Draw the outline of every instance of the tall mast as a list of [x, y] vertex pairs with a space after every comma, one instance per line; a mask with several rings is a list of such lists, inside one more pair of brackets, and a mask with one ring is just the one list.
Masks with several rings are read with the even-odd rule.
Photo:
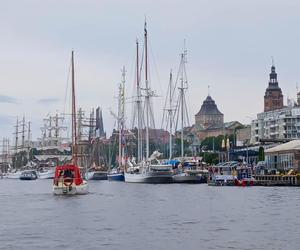
[[144, 34], [145, 52], [145, 83], [146, 93], [145, 97], [146, 113], [146, 160], [148, 160], [149, 156], [149, 116], [150, 98], [149, 88], [148, 77], [148, 53], [147, 34], [147, 24], [145, 20], [144, 30]]
[[118, 146], [119, 151], [118, 160], [119, 167], [121, 166], [122, 162], [122, 109], [121, 105], [122, 101], [122, 84], [120, 84], [119, 87], [118, 105], [118, 115], [117, 119], [118, 123], [119, 143], [119, 148]]
[[125, 66], [123, 66], [122, 72], [121, 95], [121, 145], [122, 149], [121, 154], [121, 166], [125, 155], [124, 135], [125, 119], [125, 77], [126, 73]]
[[137, 90], [137, 102], [136, 100], [137, 106], [137, 117], [138, 135], [138, 155], [137, 159], [139, 163], [140, 162], [142, 158], [142, 144], [141, 139], [142, 141], [141, 130], [142, 125], [141, 112], [141, 91], [140, 87], [139, 64], [139, 44], [137, 39], [136, 41], [136, 72]]
[[23, 116], [22, 125], [22, 150], [24, 150], [25, 144], [25, 116]]
[[170, 127], [169, 136], [169, 158], [171, 161], [172, 157], [172, 124], [173, 126], [172, 122], [173, 118], [172, 111], [172, 89], [173, 91], [172, 84], [172, 69], [170, 72], [169, 93], [169, 110], [168, 108], [169, 118]]
[[[185, 156], [184, 155], [184, 123], [184, 106], [183, 108], [184, 102], [184, 96], [183, 75], [183, 71], [182, 69], [181, 76], [181, 83], [180, 90], [181, 106], [181, 157]], [[183, 63], [184, 60], [184, 55], [182, 52], [181, 59]]]
[[27, 147], [28, 151], [27, 149], [28, 156], [27, 154], [28, 163], [30, 159], [30, 154], [31, 140], [31, 123], [29, 120], [28, 125], [28, 140], [27, 146], [28, 148]]
[[72, 148], [73, 155], [72, 156], [74, 166], [75, 165], [77, 165], [77, 138], [76, 119], [76, 109], [75, 90], [75, 83], [74, 64], [74, 51], [72, 50], [71, 62], [72, 72]]
[[189, 126], [189, 121], [186, 103], [185, 96], [185, 92], [187, 88], [187, 80], [185, 64], [186, 62], [186, 50], [184, 50], [184, 51], [181, 55], [180, 65], [178, 75], [180, 79], [180, 86], [178, 87], [179, 91], [179, 96], [178, 103], [179, 101], [178, 109], [176, 127], [177, 129], [177, 125], [179, 117], [180, 117], [181, 127], [181, 157], [184, 157], [184, 133], [185, 117], [187, 121], [187, 125]]
[[18, 149], [18, 138], [19, 130], [18, 132], [19, 124], [18, 118], [17, 116], [16, 126], [16, 130], [15, 135], [16, 133], [15, 142], [15, 153], [17, 153]]

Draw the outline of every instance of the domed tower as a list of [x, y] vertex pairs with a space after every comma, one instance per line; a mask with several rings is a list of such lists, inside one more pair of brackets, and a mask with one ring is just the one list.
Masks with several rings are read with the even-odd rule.
[[213, 125], [222, 125], [224, 122], [224, 115], [219, 111], [217, 106], [215, 102], [211, 97], [209, 94], [204, 101], [199, 112], [195, 115], [195, 119], [196, 125], [198, 128], [202, 128], [201, 127], [205, 129]]
[[264, 110], [265, 112], [269, 111], [283, 108], [283, 97], [281, 88], [278, 86], [277, 75], [274, 64], [273, 64], [271, 68], [271, 70], [269, 84], [265, 92], [264, 99]]

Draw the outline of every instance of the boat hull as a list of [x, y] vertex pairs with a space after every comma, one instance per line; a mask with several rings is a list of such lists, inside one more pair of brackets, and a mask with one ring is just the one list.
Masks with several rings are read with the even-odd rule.
[[173, 178], [173, 182], [176, 183], [187, 183], [196, 184], [207, 183], [207, 181], [205, 177], [201, 176], [182, 175], [178, 174], [180, 175], [174, 175]]
[[36, 177], [22, 177], [22, 176], [18, 179], [23, 180], [35, 180], [38, 178]]
[[5, 175], [4, 178], [11, 179], [20, 179], [21, 172], [17, 172], [15, 173], [10, 173]]
[[146, 174], [130, 173], [125, 173], [125, 182], [132, 183], [143, 183], [158, 184], [169, 183], [173, 183], [173, 178], [171, 174], [165, 175]]
[[123, 173], [118, 173], [116, 174], [107, 174], [107, 177], [109, 181], [121, 181], [121, 182], [125, 181], [125, 178]]
[[108, 179], [107, 172], [101, 172], [103, 171], [99, 172], [96, 171], [92, 172], [87, 172], [85, 176], [87, 180], [106, 180]]
[[87, 194], [88, 192], [88, 185], [86, 181], [85, 180], [82, 184], [78, 185], [65, 186], [63, 183], [59, 183], [56, 187], [56, 185], [53, 185], [53, 194], [56, 195], [80, 195]]
[[22, 172], [19, 179], [22, 180], [36, 180], [38, 177], [36, 172], [34, 171], [26, 171]]
[[41, 179], [54, 179], [55, 171], [55, 169], [51, 170], [49, 170], [45, 172], [39, 172], [38, 174], [38, 178]]

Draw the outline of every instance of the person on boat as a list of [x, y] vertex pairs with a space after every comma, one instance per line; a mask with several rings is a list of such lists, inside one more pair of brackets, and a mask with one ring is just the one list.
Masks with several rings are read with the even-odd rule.
[[65, 170], [64, 174], [64, 178], [73, 178], [74, 177], [72, 171], [70, 169], [66, 169], [68, 170]]

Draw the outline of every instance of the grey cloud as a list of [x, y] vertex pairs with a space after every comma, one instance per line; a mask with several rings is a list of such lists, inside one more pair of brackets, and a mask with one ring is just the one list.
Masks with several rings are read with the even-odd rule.
[[7, 103], [16, 104], [18, 103], [16, 98], [11, 96], [4, 95], [0, 95], [0, 103]]
[[58, 98], [43, 98], [41, 99], [40, 100], [39, 98], [38, 103], [43, 104], [47, 105], [46, 104], [56, 103], [60, 101], [60, 99]]

